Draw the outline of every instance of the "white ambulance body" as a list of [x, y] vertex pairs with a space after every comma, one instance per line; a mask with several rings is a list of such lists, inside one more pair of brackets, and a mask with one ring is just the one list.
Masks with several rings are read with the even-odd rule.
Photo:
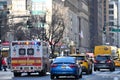
[[11, 69], [14, 74], [14, 76], [20, 76], [22, 72], [23, 73], [27, 73], [29, 74], [34, 72], [38, 72], [40, 76], [41, 75], [45, 75], [46, 73], [47, 70], [48, 72], [50, 64], [49, 59], [49, 48], [47, 42], [39, 41], [12, 41], [11, 44]]

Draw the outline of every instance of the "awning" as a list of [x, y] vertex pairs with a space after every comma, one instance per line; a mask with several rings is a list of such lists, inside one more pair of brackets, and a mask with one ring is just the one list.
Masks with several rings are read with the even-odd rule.
[[2, 48], [1, 51], [5, 51], [9, 50], [9, 48]]

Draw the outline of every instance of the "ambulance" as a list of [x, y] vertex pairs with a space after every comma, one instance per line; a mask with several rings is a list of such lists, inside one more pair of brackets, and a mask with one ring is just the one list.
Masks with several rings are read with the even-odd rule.
[[10, 51], [11, 55], [10, 53], [11, 57], [10, 55], [11, 59], [11, 71], [13, 72], [14, 76], [14, 77], [19, 76], [21, 76], [22, 73], [28, 73], [30, 76], [30, 73], [37, 73], [41, 76], [46, 75], [46, 72], [49, 71], [50, 68], [48, 67], [50, 67], [49, 56], [48, 57], [49, 53], [49, 46], [47, 42], [41, 41], [12, 41], [11, 44]]

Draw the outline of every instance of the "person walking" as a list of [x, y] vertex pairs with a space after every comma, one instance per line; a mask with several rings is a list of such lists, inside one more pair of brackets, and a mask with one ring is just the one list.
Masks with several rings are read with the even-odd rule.
[[7, 71], [7, 59], [8, 58], [4, 57], [2, 59], [2, 64], [4, 71]]
[[2, 69], [2, 57], [0, 53], [0, 72]]

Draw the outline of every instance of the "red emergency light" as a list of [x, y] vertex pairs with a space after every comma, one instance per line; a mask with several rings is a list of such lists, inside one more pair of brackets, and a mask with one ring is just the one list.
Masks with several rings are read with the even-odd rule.
[[39, 45], [40, 47], [41, 43], [42, 42], [14, 42], [13, 41], [12, 46], [17, 45]]
[[11, 44], [7, 41], [1, 43], [3, 47], [4, 46], [9, 46]]

